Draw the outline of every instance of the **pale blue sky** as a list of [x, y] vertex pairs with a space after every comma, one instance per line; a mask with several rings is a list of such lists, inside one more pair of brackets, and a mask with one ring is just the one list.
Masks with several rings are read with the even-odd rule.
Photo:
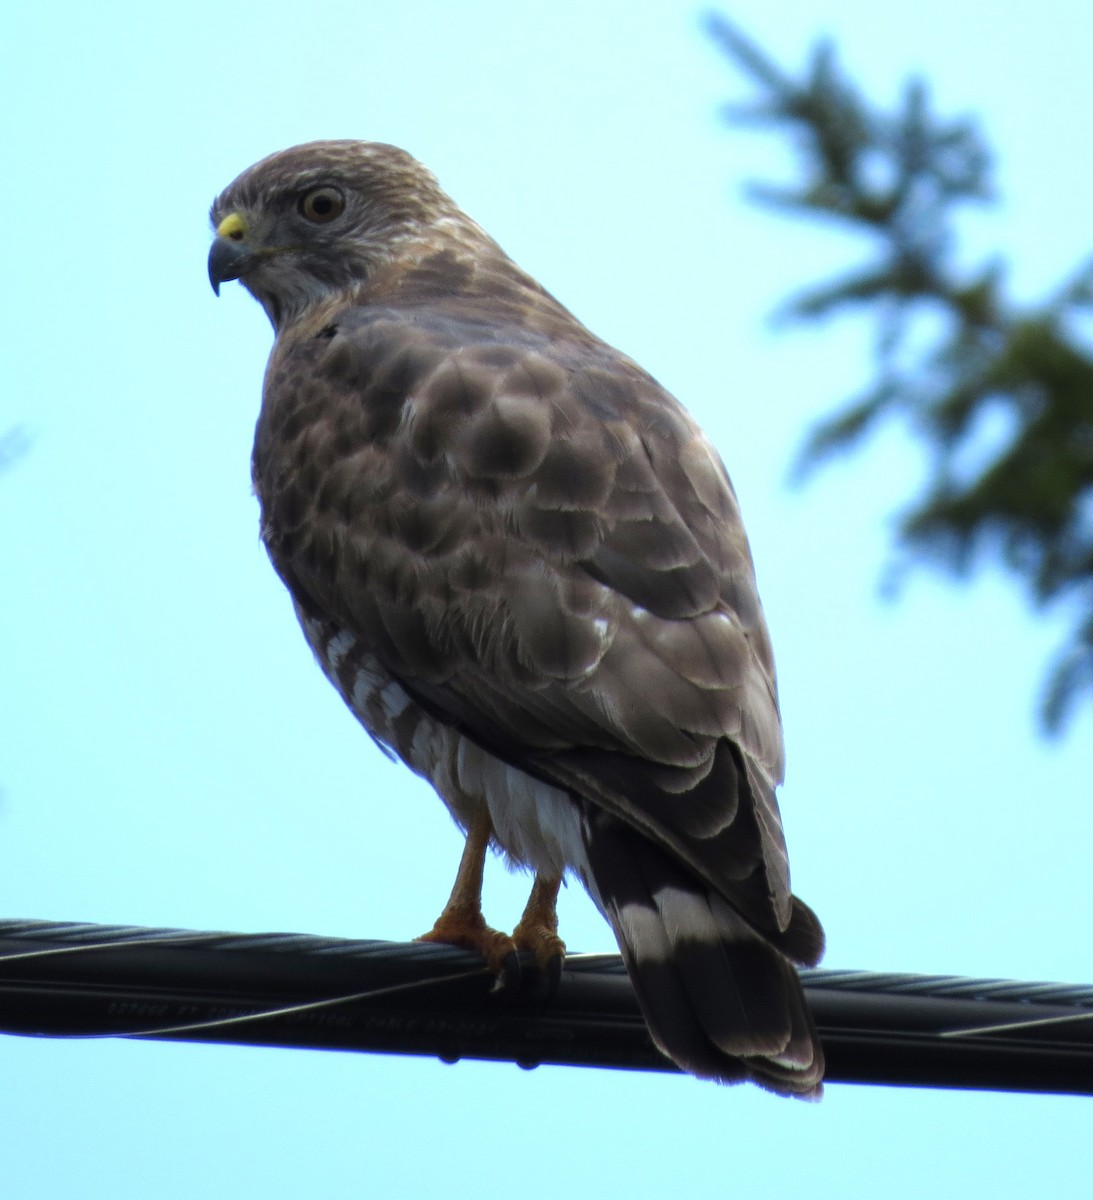
[[[785, 473], [804, 426], [863, 382], [867, 336], [852, 325], [774, 335], [764, 318], [789, 289], [844, 262], [845, 245], [742, 206], [739, 183], [782, 162], [772, 142], [721, 127], [716, 109], [743, 87], [699, 30], [700, 7], [663, 0], [623, 3], [193, 3], [160, 11], [108, 1], [93, 7], [44, 4], [9, 14], [0, 59], [6, 176], [0, 426], [25, 425], [32, 449], [0, 481], [0, 912], [3, 916], [404, 939], [429, 927], [451, 884], [460, 838], [428, 788], [378, 755], [313, 664], [259, 542], [247, 463], [270, 332], [259, 307], [234, 286], [215, 302], [205, 279], [208, 202], [255, 158], [304, 139], [352, 136], [399, 143], [428, 163], [463, 206], [598, 333], [637, 358], [689, 405], [723, 453], [742, 498], [778, 658], [790, 760], [783, 802], [797, 887], [829, 930], [827, 965], [1087, 982], [1093, 721], [1085, 714], [1060, 746], [1036, 740], [1031, 697], [1061, 624], [1038, 623], [993, 572], [966, 590], [917, 576], [897, 607], [876, 599], [891, 513], [923, 474], [919, 454], [898, 430], [802, 492], [786, 491]], [[676, 1077], [241, 1048], [0, 1038], [0, 1189], [11, 1198], [410, 1196], [704, 1195], [917, 1196], [1083, 1194], [1087, 1187], [1089, 1100], [832, 1086], [818, 1107]], [[981, 112], [999, 153], [1000, 206], [966, 223], [969, 256], [1000, 244], [1017, 258], [1016, 289], [1037, 297], [1091, 247], [1087, 121], [1093, 106], [1093, 10], [1080, 3], [827, 2], [738, 0], [728, 11], [783, 61], [797, 64], [817, 33], [828, 30], [872, 93], [891, 98], [909, 69], [927, 73], [943, 110]], [[612, 949], [609, 932], [577, 888], [562, 898], [563, 933], [574, 950]], [[515, 920], [526, 884], [494, 865], [487, 881], [487, 912], [498, 925]]]

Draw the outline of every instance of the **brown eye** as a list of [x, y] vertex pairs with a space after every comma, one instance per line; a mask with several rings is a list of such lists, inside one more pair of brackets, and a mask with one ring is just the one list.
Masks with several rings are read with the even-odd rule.
[[345, 208], [345, 201], [341, 192], [332, 187], [324, 186], [312, 190], [304, 194], [299, 201], [298, 210], [308, 220], [317, 224], [329, 223], [341, 215]]

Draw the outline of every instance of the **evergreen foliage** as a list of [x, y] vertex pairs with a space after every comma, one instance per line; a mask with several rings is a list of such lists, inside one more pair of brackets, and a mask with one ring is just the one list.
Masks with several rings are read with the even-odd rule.
[[[991, 557], [1004, 563], [1037, 605], [1062, 604], [1074, 612], [1073, 631], [1050, 667], [1040, 705], [1044, 727], [1057, 733], [1081, 699], [1093, 700], [1093, 356], [1080, 334], [1093, 304], [1093, 258], [1051, 297], [1029, 308], [1007, 296], [1001, 260], [968, 271], [958, 260], [955, 219], [962, 206], [992, 199], [990, 153], [974, 121], [936, 116], [923, 80], [908, 81], [898, 111], [887, 113], [865, 100], [840, 68], [830, 43], [818, 44], [801, 80], [792, 79], [722, 16], [710, 16], [708, 30], [729, 59], [756, 85], [751, 102], [725, 108], [727, 122], [771, 129], [797, 151], [798, 179], [789, 185], [751, 184], [748, 193], [757, 202], [786, 216], [834, 222], [866, 242], [866, 259], [839, 277], [805, 288], [787, 300], [781, 317], [811, 322], [850, 311], [864, 312], [876, 322], [875, 375], [865, 391], [810, 429], [798, 458], [798, 477], [857, 445], [885, 419], [900, 417], [929, 452], [928, 484], [899, 515], [896, 541], [906, 557], [962, 574]], [[1008, 434], [983, 459], [983, 429], [1001, 424]]]

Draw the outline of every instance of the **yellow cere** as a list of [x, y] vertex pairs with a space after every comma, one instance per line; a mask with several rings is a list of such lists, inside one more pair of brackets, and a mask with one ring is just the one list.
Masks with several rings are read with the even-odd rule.
[[234, 212], [226, 216], [217, 227], [217, 236], [238, 242], [245, 236], [246, 226], [241, 216]]

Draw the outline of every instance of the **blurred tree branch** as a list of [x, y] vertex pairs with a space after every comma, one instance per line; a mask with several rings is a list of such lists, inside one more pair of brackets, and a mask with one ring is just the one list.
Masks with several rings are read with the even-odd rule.
[[[809, 431], [796, 464], [797, 478], [858, 444], [884, 420], [898, 415], [926, 446], [932, 466], [926, 488], [899, 514], [897, 542], [910, 558], [963, 574], [982, 559], [995, 557], [1021, 582], [1037, 606], [1067, 601], [1075, 611], [1074, 629], [1049, 669], [1040, 706], [1044, 727], [1057, 733], [1080, 699], [1093, 699], [1093, 357], [1078, 335], [1079, 323], [1093, 308], [1093, 258], [1041, 305], [1024, 308], [1006, 295], [1001, 261], [968, 271], [956, 261], [954, 219], [960, 205], [991, 200], [990, 155], [976, 124], [967, 119], [944, 119], [932, 113], [923, 81], [908, 81], [899, 110], [887, 114], [866, 102], [838, 67], [831, 44], [819, 43], [801, 81], [793, 80], [722, 16], [709, 15], [707, 30], [729, 59], [756, 85], [753, 101], [724, 109], [728, 123], [769, 129], [793, 143], [800, 176], [792, 185], [750, 184], [751, 199], [786, 216], [830, 221], [867, 241], [869, 256], [843, 276], [803, 289], [785, 303], [780, 318], [809, 322], [849, 311], [865, 312], [876, 320], [875, 377], [866, 390]], [[983, 456], [983, 431], [990, 424], [1008, 431], [1003, 445]], [[969, 456], [982, 464], [969, 471]]]
[[0, 472], [2, 472], [19, 458], [25, 451], [29, 444], [29, 440], [24, 430], [19, 425], [0, 431]]

